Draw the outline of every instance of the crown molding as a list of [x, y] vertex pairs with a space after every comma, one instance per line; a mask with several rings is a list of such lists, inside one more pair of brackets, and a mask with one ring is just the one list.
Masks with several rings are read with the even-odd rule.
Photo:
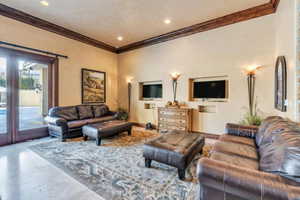
[[108, 51], [116, 53], [116, 48], [105, 43], [91, 38], [71, 30], [67, 29], [63, 27], [47, 21], [31, 15], [16, 9], [7, 6], [3, 4], [0, 4], [0, 15], [19, 21], [33, 26], [47, 31], [52, 32], [65, 37], [85, 43]]
[[3, 4], [0, 4], [0, 15], [25, 23], [47, 31], [55, 33], [62, 36], [82, 42], [118, 54], [137, 49], [149, 46], [183, 37], [198, 33], [215, 29], [244, 21], [263, 16], [275, 13], [279, 4], [280, 0], [270, 0], [270, 2], [265, 4], [237, 12], [221, 17], [197, 24], [180, 29], [144, 40], [136, 42], [117, 48], [114, 47], [105, 43], [89, 37], [55, 24], [31, 15], [16, 9], [7, 6]]
[[275, 13], [279, 4], [280, 0], [272, 0], [268, 3], [251, 8], [237, 12], [221, 17], [197, 24], [180, 29], [164, 34], [140, 41], [123, 46], [117, 49], [117, 53], [122, 53], [133, 50], [153, 45], [182, 37], [188, 36], [194, 34], [215, 29], [244, 21], [263, 16]]
[[274, 10], [274, 12], [276, 12], [279, 4], [280, 2], [280, 0], [270, 0], [270, 2], [273, 6]]

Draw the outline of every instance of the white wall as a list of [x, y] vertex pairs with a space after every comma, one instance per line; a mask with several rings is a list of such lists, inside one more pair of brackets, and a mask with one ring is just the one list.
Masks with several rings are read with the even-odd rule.
[[[275, 63], [277, 55], [292, 55], [292, 50], [289, 49], [292, 44], [290, 25], [278, 26], [278, 21], [290, 20], [291, 16], [284, 14], [279, 15], [275, 14], [271, 15], [236, 24], [159, 44], [125, 53], [119, 55], [119, 98], [124, 100], [122, 106], [126, 108], [127, 100], [126, 78], [130, 77], [134, 78], [133, 86], [132, 111], [131, 116], [132, 120], [142, 123], [149, 122], [157, 123], [156, 114], [156, 110], [145, 110], [143, 101], [138, 101], [138, 82], [149, 81], [162, 80], [164, 84], [163, 102], [155, 102], [157, 106], [164, 106], [167, 101], [172, 100], [172, 87], [169, 74], [173, 72], [180, 72], [182, 76], [179, 81], [178, 90], [178, 100], [182, 102], [186, 102], [189, 107], [194, 108], [193, 125], [193, 130], [219, 134], [224, 133], [224, 127], [227, 122], [239, 122], [246, 111], [248, 105], [247, 86], [246, 77], [242, 70], [250, 65], [260, 65], [264, 67], [257, 73], [256, 95], [258, 98], [258, 107], [262, 111], [264, 116], [275, 114], [279, 114], [294, 119], [294, 104], [295, 92], [293, 89], [294, 82], [290, 78], [289, 85], [289, 97], [290, 103], [286, 114], [279, 113], [274, 108], [274, 77]], [[188, 102], [188, 79], [191, 78], [209, 76], [218, 76], [221, 75], [228, 75], [230, 83], [229, 100], [227, 103], [214, 103]], [[217, 106], [217, 113], [199, 113], [195, 110], [199, 104], [211, 104]], [[294, 68], [293, 56], [288, 56], [290, 74]], [[279, 7], [279, 12], [291, 12], [290, 8], [283, 5]], [[286, 37], [281, 40], [278, 32], [283, 32], [282, 28], [285, 30]], [[283, 48], [279, 41], [288, 40], [288, 44]]]
[[295, 120], [297, 117], [297, 105], [296, 100], [297, 96], [296, 85], [296, 57], [297, 59], [296, 52], [296, 0], [285, 0], [280, 2], [275, 18], [276, 22], [275, 21], [276, 31], [275, 33], [276, 37], [276, 42], [275, 56], [285, 56], [287, 61], [287, 65], [288, 71], [287, 70], [288, 80], [287, 85], [288, 91], [288, 111], [285, 113], [280, 112], [276, 112], [276, 114], [284, 116]]
[[59, 105], [75, 105], [81, 103], [81, 68], [88, 68], [96, 70], [105, 71], [107, 74], [107, 102], [114, 110], [117, 106], [117, 85], [118, 79], [117, 75], [118, 71], [117, 66], [117, 55], [113, 53], [73, 40], [69, 39], [47, 31], [42, 30], [26, 24], [4, 17], [0, 16], [0, 40], [3, 41], [17, 44], [62, 54], [69, 56], [69, 59], [60, 59], [59, 72]]

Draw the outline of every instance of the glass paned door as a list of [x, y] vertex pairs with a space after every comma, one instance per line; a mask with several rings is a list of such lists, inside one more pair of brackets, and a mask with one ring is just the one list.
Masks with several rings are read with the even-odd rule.
[[43, 118], [47, 115], [48, 109], [48, 65], [24, 60], [20, 60], [18, 63], [18, 85], [19, 89], [18, 102], [18, 120], [19, 124], [18, 127], [19, 131], [31, 130], [34, 129], [45, 128], [46, 125]]
[[8, 94], [7, 90], [8, 86], [7, 82], [7, 61], [6, 57], [1, 57], [0, 55], [0, 145], [2, 145], [10, 143], [11, 139], [11, 136], [9, 131], [8, 130], [8, 113], [7, 94]]
[[58, 59], [50, 57], [12, 49], [0, 47], [0, 146], [37, 138], [48, 136], [48, 128], [44, 121], [44, 118], [47, 114], [50, 107], [57, 105], [57, 83]]
[[0, 57], [0, 134], [6, 134], [7, 132], [7, 69], [6, 58], [4, 57]]
[[6, 61], [5, 57], [0, 57], [0, 134], [4, 134], [7, 133], [7, 96], [7, 86], [6, 65]]

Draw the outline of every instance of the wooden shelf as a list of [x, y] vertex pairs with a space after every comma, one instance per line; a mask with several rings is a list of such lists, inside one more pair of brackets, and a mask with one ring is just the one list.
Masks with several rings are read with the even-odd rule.
[[199, 105], [198, 107], [198, 111], [202, 113], [217, 113], [217, 106], [215, 105]]
[[144, 109], [153, 109], [157, 106], [156, 105], [155, 103], [144, 103]]

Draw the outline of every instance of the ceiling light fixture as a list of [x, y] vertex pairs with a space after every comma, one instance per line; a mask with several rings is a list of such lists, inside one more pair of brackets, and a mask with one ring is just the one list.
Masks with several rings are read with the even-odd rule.
[[40, 3], [44, 6], [49, 6], [49, 2], [48, 2], [44, 0], [40, 1]]
[[123, 38], [122, 36], [118, 36], [117, 38], [120, 42], [121, 40], [122, 42]]
[[171, 20], [169, 19], [165, 19], [164, 22], [166, 24], [170, 24], [171, 22]]

